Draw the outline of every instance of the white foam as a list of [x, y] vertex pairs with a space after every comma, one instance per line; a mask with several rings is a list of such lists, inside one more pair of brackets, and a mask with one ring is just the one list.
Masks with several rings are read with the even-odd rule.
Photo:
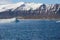
[[60, 21], [56, 21], [56, 23], [60, 23]]
[[0, 19], [0, 23], [11, 23], [16, 21], [16, 18], [13, 18], [9, 19]]

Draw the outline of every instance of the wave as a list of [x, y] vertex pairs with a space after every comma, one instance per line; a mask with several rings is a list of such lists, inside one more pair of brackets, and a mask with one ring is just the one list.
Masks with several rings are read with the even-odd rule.
[[15, 18], [10, 18], [12, 19], [0, 19], [0, 23], [12, 23], [17, 22], [19, 21]]
[[60, 21], [56, 21], [56, 23], [60, 23]]

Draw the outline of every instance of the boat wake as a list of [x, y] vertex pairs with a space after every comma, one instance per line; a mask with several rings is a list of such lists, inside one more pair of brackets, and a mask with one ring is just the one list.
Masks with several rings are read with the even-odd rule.
[[10, 18], [12, 19], [0, 19], [0, 23], [11, 23], [18, 22], [20, 21], [15, 18]]

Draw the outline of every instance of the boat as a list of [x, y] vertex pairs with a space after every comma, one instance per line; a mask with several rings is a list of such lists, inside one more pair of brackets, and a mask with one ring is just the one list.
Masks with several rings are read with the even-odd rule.
[[16, 21], [16, 23], [20, 21], [16, 18], [15, 23]]

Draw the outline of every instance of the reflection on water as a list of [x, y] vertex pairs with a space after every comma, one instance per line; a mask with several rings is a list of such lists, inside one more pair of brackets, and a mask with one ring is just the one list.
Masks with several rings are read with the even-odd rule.
[[51, 21], [45, 20], [21, 20], [17, 23], [12, 23], [0, 24], [0, 40], [60, 40], [60, 23], [58, 22], [57, 24], [56, 21], [50, 20]]

